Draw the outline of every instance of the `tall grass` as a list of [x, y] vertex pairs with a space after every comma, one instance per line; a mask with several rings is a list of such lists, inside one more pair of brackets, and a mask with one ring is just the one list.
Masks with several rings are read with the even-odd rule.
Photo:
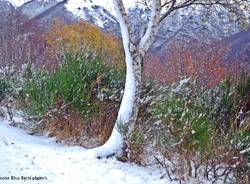
[[75, 111], [80, 112], [84, 117], [88, 117], [98, 112], [99, 108], [99, 101], [98, 96], [104, 96], [107, 98], [112, 94], [112, 90], [122, 87], [124, 77], [124, 73], [111, 66], [108, 66], [102, 63], [102, 58], [98, 56], [91, 59], [84, 57], [65, 53], [63, 63], [53, 72], [34, 70], [26, 77], [23, 89], [23, 93], [26, 96], [28, 104], [28, 108], [30, 112], [42, 115], [47, 111], [55, 108], [61, 103], [68, 105]]

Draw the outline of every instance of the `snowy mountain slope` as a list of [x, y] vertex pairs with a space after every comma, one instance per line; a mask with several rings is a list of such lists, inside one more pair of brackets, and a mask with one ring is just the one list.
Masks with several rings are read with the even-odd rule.
[[9, 2], [3, 1], [0, 0], [0, 13], [8, 11], [11, 9], [11, 4]]
[[[28, 15], [29, 17], [33, 17], [45, 11], [58, 3], [63, 2], [67, 10], [76, 16], [88, 20], [91, 18], [87, 15], [90, 15], [97, 20], [97, 24], [98, 22], [101, 27], [103, 23], [100, 21], [105, 21], [105, 19], [97, 19], [102, 15], [108, 14], [109, 16], [108, 18], [114, 19], [116, 14], [114, 9], [112, 0], [101, 0], [103, 1], [97, 0], [5, 0], [9, 2], [14, 6], [18, 7], [22, 7], [21, 8], [24, 14]], [[134, 6], [134, 0], [126, 0], [124, 5], [128, 8], [130, 8]], [[101, 11], [96, 11], [97, 9], [101, 9]]]
[[[120, 28], [115, 16], [112, 0], [37, 0], [8, 0], [16, 6], [21, 5], [18, 9], [31, 18], [39, 22], [40, 22], [47, 30], [54, 19], [59, 17], [63, 22], [68, 23], [74, 22], [82, 19], [98, 26], [106, 32], [111, 32], [119, 37], [120, 33]], [[213, 12], [208, 16], [206, 13], [206, 9], [202, 8], [188, 8], [176, 12], [172, 14], [161, 24], [156, 41], [152, 47], [151, 51], [159, 53], [163, 52], [171, 40], [197, 40], [206, 42], [208, 40], [219, 39], [223, 39], [236, 33], [240, 32], [240, 26], [239, 22], [229, 20], [227, 11]], [[130, 18], [133, 18], [132, 24], [135, 39], [139, 37], [140, 31], [146, 24], [150, 13], [149, 9], [142, 8], [142, 6], [135, 6], [134, 0], [125, 0], [125, 5], [128, 9]]]
[[234, 63], [234, 61], [241, 61], [241, 67], [245, 69], [246, 71], [250, 71], [250, 29], [249, 29], [246, 31], [240, 32], [230, 37], [225, 40], [229, 45], [229, 50], [225, 59], [225, 62], [230, 65]]
[[97, 5], [95, 5], [83, 4], [87, 6], [83, 6], [79, 7], [75, 10], [69, 3], [65, 5], [67, 9], [80, 19], [82, 19], [92, 23], [93, 24], [94, 24], [108, 32], [111, 31], [117, 35], [117, 34], [119, 31], [119, 26], [117, 21], [114, 15], [106, 9], [104, 7]]
[[[23, 183], [30, 184], [36, 183], [51, 184], [95, 184], [99, 183], [104, 184], [108, 184], [112, 183], [119, 184], [165, 184], [170, 183], [166, 177], [162, 178], [161, 177], [165, 172], [155, 168], [147, 168], [141, 167], [131, 164], [122, 163], [113, 159], [103, 160], [99, 160], [86, 157], [87, 152], [85, 149], [78, 147], [69, 147], [56, 144], [52, 140], [45, 137], [36, 137], [25, 134], [24, 132], [8, 125], [9, 122], [0, 120], [0, 167], [0, 184], [7, 184]], [[21, 179], [21, 176], [27, 177], [25, 181]], [[17, 178], [11, 180], [11, 176]], [[36, 178], [33, 177], [40, 177], [40, 181]], [[5, 177], [5, 179], [1, 179], [1, 177]], [[171, 184], [175, 184], [175, 182], [171, 182]]]
[[27, 2], [31, 0], [8, 0], [12, 5], [17, 7], [21, 6]]
[[31, 18], [32, 18], [42, 13], [50, 8], [54, 6], [61, 1], [57, 0], [52, 0], [48, 1], [38, 0], [30, 0], [22, 4], [22, 6], [20, 6], [20, 10], [26, 15]]
[[[71, 12], [67, 11], [66, 7], [65, 6], [65, 2], [63, 1], [52, 0], [49, 4], [44, 1], [40, 1], [39, 4], [44, 5], [37, 9], [36, 7], [39, 6], [38, 3], [37, 2], [33, 1], [31, 1], [27, 3], [20, 7], [21, 11], [25, 12], [31, 12], [28, 10], [33, 9], [38, 10], [36, 11], [32, 11], [30, 14], [31, 20], [29, 21], [34, 21], [39, 22], [42, 26], [46, 30], [50, 29], [51, 25], [52, 24], [54, 20], [59, 20], [67, 24], [70, 23], [77, 21], [77, 19]], [[26, 13], [27, 16], [28, 13]]]
[[[164, 49], [165, 45], [172, 39], [193, 39], [205, 41], [204, 36], [208, 39], [222, 39], [230, 35], [232, 35], [240, 31], [239, 27], [239, 23], [232, 21], [227, 18], [227, 11], [213, 12], [208, 16], [207, 12], [206, 14], [207, 9], [199, 7], [194, 10], [193, 8], [187, 8], [176, 12], [168, 17], [168, 19], [163, 22], [159, 30], [158, 38], [154, 44], [153, 49], [154, 50]], [[112, 27], [113, 32], [117, 35], [119, 35], [119, 26], [115, 19], [115, 12], [113, 9], [112, 1], [106, 0], [102, 1], [94, 0], [84, 0], [74, 1], [70, 0], [66, 5], [67, 9], [73, 13], [76, 16], [88, 21], [101, 27], [105, 29]], [[141, 28], [145, 26], [147, 21], [150, 14], [149, 9], [146, 9], [141, 6], [135, 6], [134, 1], [130, 0], [131, 1], [124, 1], [127, 8], [129, 12], [129, 16], [133, 19], [132, 23], [133, 31], [135, 35], [135, 38], [138, 38], [140, 33]], [[98, 9], [102, 9], [106, 11], [96, 11]], [[106, 18], [99, 18], [101, 14]], [[109, 25], [104, 27], [103, 24]]]
[[[86, 8], [91, 9], [91, 7], [96, 5], [104, 8], [110, 12], [113, 16], [116, 16], [116, 13], [113, 6], [113, 1], [111, 0], [76, 0], [69, 0], [66, 6], [67, 7], [69, 11], [73, 12], [73, 14], [78, 15], [79, 15], [79, 8], [81, 9]], [[135, 0], [128, 0], [124, 1], [125, 8], [131, 8], [135, 6]]]
[[[25, 14], [32, 18], [43, 13], [43, 17], [47, 16], [44, 12], [52, 12], [54, 8], [51, 8], [57, 4], [61, 4], [67, 8], [61, 8], [61, 12], [57, 11], [57, 15], [65, 18], [68, 16], [72, 19], [84, 19], [102, 28], [106, 31], [111, 31], [118, 35], [119, 33], [119, 27], [115, 17], [115, 12], [113, 6], [113, 2], [109, 0], [49, 0], [9, 0], [9, 2], [17, 6], [22, 5], [20, 8], [23, 12]], [[164, 22], [159, 30], [159, 34], [163, 43], [171, 37], [172, 37], [175, 32], [181, 29], [179, 35], [190, 37], [194, 37], [195, 39], [199, 39], [205, 34], [213, 38], [217, 37], [222, 38], [226, 36], [238, 32], [238, 26], [235, 22], [231, 22], [227, 19], [221, 17], [225, 16], [227, 12], [221, 12], [220, 14], [214, 13], [206, 20], [204, 9], [200, 8], [195, 10], [191, 8], [179, 11], [172, 15]], [[135, 6], [135, 0], [125, 0], [125, 5], [129, 10], [129, 14], [134, 20], [134, 31], [137, 37], [140, 29], [148, 19], [150, 10], [142, 9], [142, 6]], [[67, 16], [63, 16], [66, 12]], [[166, 38], [162, 39], [162, 35]], [[155, 45], [161, 45], [160, 43]], [[71, 14], [75, 16], [74, 18]], [[46, 10], [51, 9], [50, 11]]]
[[[67, 23], [78, 21], [82, 19], [92, 23], [98, 26], [104, 30], [108, 32], [112, 32], [118, 35], [119, 33], [119, 27], [115, 17], [106, 9], [103, 7], [87, 1], [87, 0], [82, 3], [80, 1], [72, 0], [68, 1], [64, 0], [29, 0], [23, 4], [19, 7], [16, 7], [20, 10], [26, 15], [31, 18], [31, 21], [34, 20], [41, 23], [47, 30], [54, 19], [60, 19], [62, 22]], [[99, 4], [104, 3], [98, 0]]]

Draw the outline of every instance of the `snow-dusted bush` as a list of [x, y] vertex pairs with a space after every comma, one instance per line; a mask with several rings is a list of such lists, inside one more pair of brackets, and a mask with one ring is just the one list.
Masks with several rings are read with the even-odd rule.
[[0, 79], [0, 103], [2, 101], [8, 92], [10, 87], [7, 82], [3, 79]]
[[[80, 112], [83, 117], [88, 117], [98, 112], [99, 105], [99, 101], [111, 98], [118, 95], [123, 83], [124, 77], [123, 73], [111, 66], [108, 66], [102, 63], [102, 58], [98, 56], [90, 59], [83, 57], [70, 54], [65, 54], [64, 60], [59, 68], [52, 72], [41, 70], [40, 71], [36, 70], [29, 72], [30, 74], [26, 77], [26, 81], [23, 87], [23, 94], [26, 96], [28, 104], [28, 108], [34, 113], [42, 115], [46, 112], [57, 107], [61, 103], [68, 106], [75, 111]], [[117, 92], [117, 95], [112, 95]]]
[[179, 83], [148, 91], [143, 97], [137, 125], [131, 135], [127, 135], [127, 150], [129, 159], [141, 163], [149, 162], [141, 155], [145, 154], [149, 156], [166, 169], [169, 176], [173, 174], [179, 176], [178, 180], [184, 180], [190, 177], [207, 177], [211, 182], [219, 180], [226, 182], [232, 182], [245, 181], [247, 177], [249, 166], [246, 162], [249, 162], [250, 146], [249, 122], [249, 97], [250, 92], [248, 83], [249, 77], [247, 74], [234, 81], [229, 76], [215, 88], [202, 88], [196, 81], [190, 79], [181, 80]]
[[177, 85], [175, 85], [169, 88], [163, 93], [163, 97], [158, 101], [157, 101], [153, 107], [153, 115], [164, 124], [168, 127], [168, 134], [163, 134], [159, 136], [166, 135], [165, 139], [164, 137], [160, 138], [161, 142], [158, 143], [167, 148], [174, 144], [181, 143], [185, 149], [192, 150], [202, 151], [204, 152], [209, 151], [210, 136], [212, 132], [214, 125], [213, 119], [210, 116], [209, 112], [209, 108], [211, 108], [211, 104], [207, 104], [210, 100], [206, 93], [208, 92], [204, 89], [197, 88], [194, 81], [188, 79], [182, 81]]

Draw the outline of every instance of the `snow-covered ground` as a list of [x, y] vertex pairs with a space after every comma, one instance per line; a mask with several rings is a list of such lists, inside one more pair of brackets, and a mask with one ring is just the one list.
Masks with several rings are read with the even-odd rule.
[[123, 184], [166, 184], [170, 183], [165, 176], [162, 180], [161, 177], [165, 172], [155, 168], [146, 168], [127, 163], [122, 163], [114, 159], [106, 159], [100, 160], [89, 157], [88, 150], [78, 147], [73, 147], [56, 144], [52, 139], [45, 137], [37, 137], [26, 134], [24, 131], [10, 126], [8, 120], [0, 120], [0, 184], [17, 184], [21, 183], [30, 184], [45, 184], [49, 183], [58, 184]]

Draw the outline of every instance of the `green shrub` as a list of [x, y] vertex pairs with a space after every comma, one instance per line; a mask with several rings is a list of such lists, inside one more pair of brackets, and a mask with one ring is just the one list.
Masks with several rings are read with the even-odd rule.
[[162, 121], [169, 129], [169, 134], [163, 139], [165, 144], [170, 144], [164, 146], [171, 146], [171, 144], [175, 144], [182, 141], [185, 148], [191, 150], [208, 151], [209, 149], [210, 136], [212, 133], [213, 121], [209, 114], [209, 111], [207, 111], [205, 103], [206, 103], [206, 93], [205, 89], [196, 88], [196, 82], [187, 81], [184, 83], [182, 83], [176, 86], [173, 86], [164, 92], [163, 96], [153, 107], [153, 116]]
[[225, 130], [231, 129], [230, 128], [231, 124], [234, 118], [233, 116], [236, 112], [234, 101], [235, 99], [235, 89], [232, 83], [232, 79], [229, 77], [227, 77], [224, 81], [223, 80], [215, 90], [214, 88], [215, 93], [214, 94], [214, 98], [218, 99], [215, 105], [216, 105], [216, 109], [214, 109], [214, 115], [213, 113], [214, 118], [217, 123], [217, 128], [221, 128]]
[[5, 80], [1, 79], [0, 80], [0, 102], [3, 100], [6, 95], [10, 90], [10, 86], [9, 85]]
[[[214, 181], [220, 180], [229, 181], [236, 184], [236, 179], [240, 178], [240, 182], [249, 175], [250, 145], [250, 136], [249, 131], [250, 111], [249, 107], [250, 101], [249, 74], [242, 74], [239, 79], [233, 80], [234, 78], [228, 77], [213, 89], [201, 87], [195, 80], [187, 79], [181, 81], [177, 84], [170, 86], [163, 86], [147, 90], [143, 89], [143, 96], [142, 103], [138, 117], [137, 123], [134, 130], [135, 134], [128, 136], [128, 153], [134, 156], [129, 160], [135, 160], [135, 155], [142, 160], [139, 154], [153, 155], [157, 162], [162, 166], [170, 173], [180, 173], [181, 176], [187, 175], [197, 177], [202, 176], [214, 178]], [[240, 123], [237, 122], [240, 118]]]
[[98, 104], [100, 100], [97, 97], [101, 92], [103, 96], [109, 97], [113, 92], [113, 91], [122, 87], [124, 76], [123, 72], [119, 71], [113, 67], [104, 65], [102, 62], [102, 58], [98, 56], [92, 59], [88, 59], [80, 56], [75, 56], [71, 54], [66, 54], [62, 63], [54, 72], [42, 71], [32, 71], [25, 83], [23, 87], [23, 92], [28, 98], [28, 108], [34, 113], [42, 115], [48, 110], [56, 108], [59, 103], [68, 104], [74, 111], [81, 112], [82, 115], [86, 117], [90, 116], [98, 112]]
[[[245, 112], [249, 111], [250, 109], [247, 109], [247, 105], [250, 95], [250, 78], [246, 73], [242, 73], [240, 77], [234, 85], [231, 78], [229, 76], [214, 89], [208, 89], [200, 88], [195, 81], [187, 80], [183, 80], [178, 84], [170, 87], [166, 87], [165, 90], [151, 108], [154, 117], [158, 120], [162, 121], [168, 127], [170, 132], [163, 140], [168, 140], [163, 144], [173, 144], [184, 140], [183, 145], [190, 150], [209, 151], [210, 137], [214, 136], [223, 138], [227, 134], [238, 131], [235, 127], [235, 119], [240, 109], [244, 109]], [[221, 141], [215, 140], [219, 143]]]

